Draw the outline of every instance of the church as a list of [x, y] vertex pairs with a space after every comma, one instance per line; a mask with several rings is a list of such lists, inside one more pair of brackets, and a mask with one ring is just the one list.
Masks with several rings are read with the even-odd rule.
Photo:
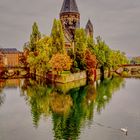
[[[62, 25], [64, 33], [65, 40], [65, 44], [67, 51], [69, 48], [73, 48], [74, 44], [72, 43], [74, 43], [74, 39], [75, 31], [77, 28], [80, 28], [80, 13], [78, 9], [78, 7], [76, 1], [77, 0], [64, 0], [63, 3], [60, 13], [60, 18]], [[93, 37], [93, 26], [90, 20], [89, 19], [86, 25], [85, 30], [85, 31], [87, 35], [88, 36]]]

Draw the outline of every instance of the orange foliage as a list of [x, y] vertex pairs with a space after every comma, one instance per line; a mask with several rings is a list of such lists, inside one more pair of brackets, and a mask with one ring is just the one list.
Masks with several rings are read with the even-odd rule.
[[92, 54], [91, 53], [89, 50], [86, 50], [85, 56], [87, 69], [89, 70], [90, 69], [96, 69], [97, 61], [96, 56]]
[[71, 59], [67, 54], [63, 54], [57, 53], [58, 54], [54, 54], [49, 62], [49, 64], [50, 64], [52, 69], [58, 71], [70, 70], [72, 64], [72, 60]]

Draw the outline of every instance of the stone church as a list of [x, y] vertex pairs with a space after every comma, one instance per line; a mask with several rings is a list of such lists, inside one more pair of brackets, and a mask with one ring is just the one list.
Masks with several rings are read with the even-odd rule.
[[[76, 0], [64, 0], [63, 3], [60, 13], [60, 18], [64, 32], [65, 40], [65, 45], [67, 50], [74, 47], [74, 38], [75, 30], [76, 28], [80, 28], [80, 15], [76, 2]], [[85, 33], [86, 31], [87, 36], [93, 37], [93, 26], [90, 20], [88, 20], [88, 21], [85, 28]]]

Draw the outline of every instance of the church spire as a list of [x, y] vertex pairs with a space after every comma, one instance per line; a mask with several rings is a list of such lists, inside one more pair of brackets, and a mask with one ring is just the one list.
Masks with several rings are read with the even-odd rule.
[[77, 13], [79, 13], [79, 11], [75, 0], [64, 0], [60, 13], [60, 14], [68, 12]]
[[91, 19], [89, 19], [86, 25], [85, 31], [86, 31], [87, 36], [93, 37], [94, 32], [93, 25], [90, 20]]
[[76, 28], [80, 28], [80, 14], [78, 10], [77, 3], [76, 5], [76, 0], [64, 0], [63, 3], [60, 13], [60, 18], [64, 32], [65, 36], [66, 36], [71, 40], [75, 39], [74, 38], [74, 36]]

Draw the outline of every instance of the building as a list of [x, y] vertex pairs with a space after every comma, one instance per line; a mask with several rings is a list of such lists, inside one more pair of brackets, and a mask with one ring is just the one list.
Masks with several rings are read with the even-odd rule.
[[4, 66], [3, 65], [3, 55], [1, 51], [0, 53], [0, 67]]
[[94, 29], [93, 31], [93, 26], [90, 20], [87, 21], [89, 22], [87, 22], [85, 30], [88, 37], [92, 37], [93, 39]]
[[[65, 39], [65, 43], [66, 49], [68, 49], [72, 47], [73, 47], [74, 38], [75, 30], [78, 28], [80, 28], [80, 15], [76, 1], [77, 0], [64, 0], [63, 3], [60, 13], [60, 18], [62, 25], [64, 33]], [[87, 35], [93, 37], [93, 26], [90, 20], [87, 23], [85, 30]]]
[[8, 67], [6, 66], [11, 67], [19, 66], [20, 62], [19, 59], [21, 55], [21, 52], [19, 51], [15, 48], [1, 48], [0, 51], [1, 60], [0, 58], [2, 64], [3, 64], [4, 67]]
[[0, 75], [2, 73], [3, 69], [3, 55], [1, 51], [0, 53]]

